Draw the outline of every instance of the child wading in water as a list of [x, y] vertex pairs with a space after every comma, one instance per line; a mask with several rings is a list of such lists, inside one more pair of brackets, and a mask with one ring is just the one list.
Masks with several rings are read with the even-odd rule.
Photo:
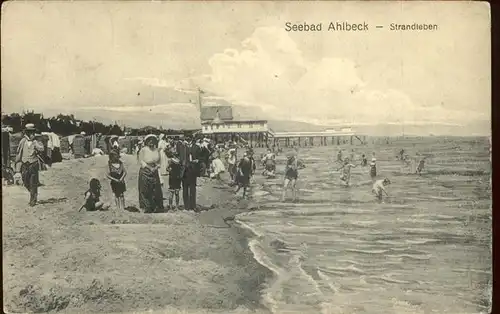
[[173, 199], [175, 195], [175, 209], [179, 209], [179, 192], [181, 188], [183, 173], [182, 166], [178, 157], [178, 154], [174, 154], [173, 158], [170, 159], [167, 171], [169, 175], [169, 209], [172, 209]]
[[419, 161], [419, 165], [417, 166], [416, 173], [419, 175], [421, 175], [421, 173], [423, 170], [425, 166], [425, 157], [423, 158]]
[[350, 182], [351, 174], [351, 168], [355, 168], [357, 166], [355, 165], [350, 163], [349, 158], [346, 158], [343, 165], [338, 169], [337, 170], [337, 171], [342, 170], [342, 173], [340, 178], [344, 183], [347, 186], [349, 186]]
[[370, 176], [373, 182], [374, 181], [375, 181], [377, 174], [376, 162], [376, 158], [372, 158], [370, 165]]
[[85, 197], [84, 204], [80, 207], [80, 211], [83, 207], [88, 211], [105, 210], [109, 209], [109, 204], [106, 204], [100, 201], [101, 185], [98, 179], [94, 178], [90, 180], [89, 189], [84, 193]]
[[109, 154], [108, 169], [107, 178], [111, 180], [110, 184], [113, 192], [115, 196], [115, 204], [119, 210], [124, 210], [125, 208], [124, 192], [126, 191], [126, 185], [124, 179], [127, 173], [124, 167], [123, 163], [120, 159], [119, 153], [113, 150]]
[[368, 165], [367, 159], [364, 153], [362, 156], [361, 166], [364, 167]]
[[384, 192], [387, 196], [389, 196], [385, 188], [385, 186], [389, 185], [391, 183], [389, 179], [387, 178], [386, 178], [382, 180], [377, 180], [373, 185], [372, 191], [375, 195], [379, 201], [382, 201], [383, 195]]
[[291, 154], [287, 156], [287, 162], [285, 170], [285, 176], [284, 180], [283, 191], [281, 201], [285, 201], [286, 193], [290, 185], [291, 186], [293, 198], [293, 202], [297, 200], [297, 193], [296, 184], [298, 177], [298, 169], [305, 168], [304, 164], [298, 160], [298, 158], [295, 154]]

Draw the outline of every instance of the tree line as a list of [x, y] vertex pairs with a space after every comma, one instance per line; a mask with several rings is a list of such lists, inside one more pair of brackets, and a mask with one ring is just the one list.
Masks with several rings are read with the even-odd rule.
[[97, 121], [87, 121], [76, 119], [73, 114], [68, 115], [60, 114], [54, 117], [44, 117], [43, 114], [32, 111], [27, 111], [20, 114], [16, 113], [2, 115], [2, 126], [7, 126], [12, 127], [15, 133], [22, 131], [26, 124], [31, 123], [35, 125], [39, 132], [53, 132], [61, 136], [65, 136], [82, 133], [82, 131], [89, 135], [99, 133], [105, 135], [131, 135], [133, 136], [151, 134], [149, 133], [157, 134], [161, 133], [169, 135], [192, 133], [194, 130], [179, 130], [158, 128], [150, 126], [140, 128], [120, 127], [117, 123], [107, 125]]

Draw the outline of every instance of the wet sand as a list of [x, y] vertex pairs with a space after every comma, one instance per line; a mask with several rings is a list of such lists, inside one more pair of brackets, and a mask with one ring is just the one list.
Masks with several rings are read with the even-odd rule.
[[[198, 203], [209, 210], [198, 213], [182, 211], [173, 213], [146, 214], [119, 210], [112, 207], [108, 212], [78, 212], [90, 179], [94, 177], [101, 179], [103, 200], [113, 203], [109, 181], [105, 179], [107, 156], [64, 161], [41, 173], [40, 204], [33, 208], [27, 206], [28, 194], [24, 188], [16, 186], [3, 187], [4, 307], [5, 312], [141, 312], [149, 310], [168, 313], [249, 312], [268, 313], [261, 303], [261, 290], [272, 273], [254, 260], [247, 243], [252, 234], [237, 227], [236, 223], [228, 220], [229, 228], [222, 219], [233, 216], [253, 206], [247, 201], [237, 201], [228, 187], [203, 178], [199, 180]], [[138, 167], [134, 156], [123, 156], [123, 160], [128, 170], [126, 200], [128, 206], [138, 206], [137, 177]], [[165, 198], [169, 194], [164, 190]]]

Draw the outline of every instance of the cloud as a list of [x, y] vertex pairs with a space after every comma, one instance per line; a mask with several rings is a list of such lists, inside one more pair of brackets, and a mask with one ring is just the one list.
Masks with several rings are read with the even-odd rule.
[[320, 124], [342, 123], [347, 124], [418, 123], [423, 124], [456, 122], [461, 123], [472, 119], [489, 118], [478, 113], [452, 110], [437, 106], [426, 106], [417, 103], [400, 90], [375, 88], [363, 80], [358, 70], [358, 66], [351, 59], [324, 57], [317, 60], [308, 60], [291, 37], [283, 29], [274, 27], [261, 27], [256, 29], [250, 37], [242, 41], [240, 49], [226, 49], [210, 58], [209, 63], [212, 70], [210, 74], [185, 80], [184, 84], [201, 87], [237, 105], [244, 106], [259, 106], [265, 114], [276, 119], [287, 119], [313, 122]]

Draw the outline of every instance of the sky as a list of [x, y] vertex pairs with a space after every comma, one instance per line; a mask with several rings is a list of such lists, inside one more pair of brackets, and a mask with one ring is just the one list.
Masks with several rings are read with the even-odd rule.
[[[221, 99], [250, 114], [249, 118], [299, 121], [331, 127], [350, 125], [418, 125], [424, 134], [427, 127], [439, 125], [458, 128], [465, 133], [490, 133], [491, 107], [490, 15], [488, 4], [473, 2], [242, 2], [238, 3], [204, 2], [5, 2], [2, 7], [1, 52], [2, 112], [9, 113], [29, 109], [49, 115], [72, 112], [78, 118], [122, 123], [134, 126], [195, 127], [199, 124], [196, 88], [204, 90], [203, 104], [216, 104]], [[431, 32], [398, 32], [389, 30], [390, 23], [437, 23], [438, 30]], [[368, 32], [328, 32], [328, 23], [337, 22], [368, 23]], [[286, 32], [285, 22], [323, 24], [322, 32]], [[374, 25], [383, 25], [384, 29], [376, 29]]]

